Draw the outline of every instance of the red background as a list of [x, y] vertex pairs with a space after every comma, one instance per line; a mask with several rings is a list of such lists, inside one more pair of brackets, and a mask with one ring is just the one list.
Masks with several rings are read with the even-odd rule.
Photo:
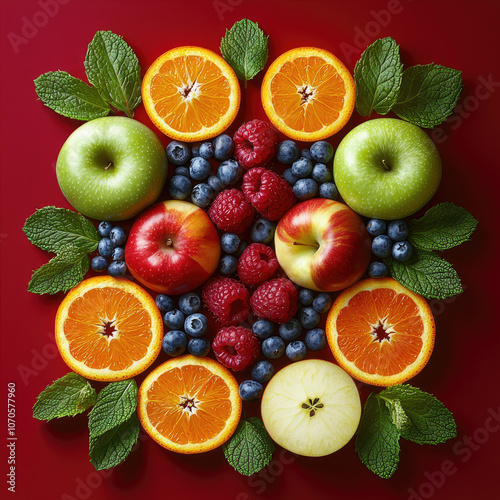
[[[417, 498], [490, 500], [498, 497], [498, 451], [500, 443], [500, 392], [495, 380], [498, 368], [498, 328], [492, 319], [498, 310], [498, 228], [499, 150], [498, 127], [500, 67], [498, 62], [500, 5], [495, 1], [420, 1], [400, 0], [347, 2], [312, 0], [307, 1], [235, 0], [174, 2], [150, 0], [90, 1], [77, 0], [1, 2], [1, 213], [0, 236], [1, 266], [1, 399], [2, 473], [1, 498], [8, 498], [6, 437], [7, 383], [15, 382], [17, 399], [16, 498], [93, 499], [143, 498], [148, 496], [233, 499], [284, 498], [400, 499]], [[466, 292], [452, 301], [431, 301], [438, 327], [435, 351], [426, 369], [411, 383], [436, 395], [454, 413], [458, 426], [458, 437], [442, 446], [423, 446], [401, 441], [400, 467], [391, 480], [381, 480], [366, 469], [355, 454], [353, 441], [336, 454], [322, 459], [294, 458], [277, 450], [271, 467], [250, 479], [236, 473], [226, 462], [220, 449], [201, 456], [179, 456], [166, 451], [141, 434], [141, 442], [124, 464], [105, 474], [97, 474], [88, 460], [88, 439], [85, 416], [45, 423], [32, 419], [31, 408], [37, 395], [46, 385], [69, 371], [54, 350], [53, 321], [61, 296], [38, 296], [25, 292], [32, 271], [48, 260], [48, 255], [29, 244], [21, 230], [25, 219], [37, 209], [47, 205], [69, 207], [56, 183], [55, 163], [59, 149], [79, 122], [61, 117], [38, 102], [32, 81], [42, 73], [60, 69], [85, 79], [83, 64], [87, 46], [97, 30], [111, 30], [123, 36], [139, 57], [143, 72], [163, 51], [179, 45], [200, 45], [216, 51], [226, 28], [244, 17], [257, 21], [269, 36], [270, 61], [286, 50], [303, 45], [319, 46], [337, 54], [352, 71], [362, 49], [378, 37], [391, 36], [399, 43], [405, 65], [434, 62], [462, 70], [464, 85], [460, 107], [451, 122], [440, 126], [436, 140], [444, 163], [443, 181], [433, 202], [452, 201], [468, 209], [480, 222], [471, 242], [445, 253], [461, 275]], [[265, 118], [259, 99], [260, 75], [242, 90], [242, 107], [235, 124], [254, 117]], [[55, 4], [50, 17], [41, 15], [42, 4]], [[152, 127], [141, 105], [135, 117]], [[347, 129], [362, 121], [354, 115]], [[40, 26], [29, 31], [26, 24], [35, 21]], [[343, 131], [331, 141], [335, 146], [343, 135]], [[256, 406], [247, 405], [249, 414], [257, 412]]]

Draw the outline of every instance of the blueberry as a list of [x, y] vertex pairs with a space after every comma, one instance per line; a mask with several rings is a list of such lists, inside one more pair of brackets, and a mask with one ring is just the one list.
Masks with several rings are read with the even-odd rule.
[[407, 239], [409, 233], [407, 224], [401, 220], [397, 220], [393, 221], [390, 221], [387, 226], [387, 235], [394, 241], [403, 241]]
[[206, 338], [191, 338], [187, 345], [188, 352], [193, 355], [197, 357], [204, 357], [209, 353], [211, 345], [209, 340]]
[[190, 178], [189, 169], [187, 166], [179, 166], [175, 168], [173, 172], [173, 175], [181, 175]]
[[222, 191], [225, 186], [224, 185], [217, 175], [210, 175], [207, 180], [207, 184], [217, 193], [221, 191]]
[[330, 294], [325, 292], [320, 292], [317, 296], [313, 301], [312, 306], [315, 311], [321, 314], [326, 313], [330, 308], [333, 303], [333, 300]]
[[284, 354], [285, 350], [285, 344], [283, 340], [278, 336], [271, 336], [271, 337], [264, 339], [261, 346], [263, 356], [272, 359], [276, 359], [280, 357]]
[[184, 294], [179, 297], [178, 306], [181, 311], [182, 312], [187, 315], [198, 313], [201, 309], [201, 299], [199, 295], [193, 292], [188, 293]]
[[404, 262], [410, 259], [413, 253], [413, 248], [411, 244], [407, 241], [400, 241], [396, 242], [392, 248], [392, 255], [395, 260], [402, 262]]
[[221, 162], [230, 159], [234, 151], [234, 143], [231, 137], [226, 134], [223, 134], [218, 136], [213, 140], [214, 156], [215, 159]]
[[320, 314], [311, 307], [307, 306], [299, 310], [298, 316], [300, 321], [302, 325], [305, 329], [310, 329], [314, 328], [319, 324], [320, 320]]
[[171, 330], [164, 335], [162, 345], [163, 351], [170, 356], [178, 356], [183, 354], [188, 344], [188, 340], [187, 336], [183, 331], [177, 330]]
[[295, 142], [291, 140], [285, 140], [279, 144], [277, 149], [276, 156], [277, 161], [283, 164], [290, 165], [299, 158], [300, 154], [299, 148]]
[[305, 288], [301, 288], [299, 292], [299, 303], [303, 305], [311, 305], [313, 301], [315, 296], [315, 292], [313, 290]]
[[217, 170], [217, 175], [224, 185], [232, 185], [238, 182], [242, 175], [243, 170], [237, 161], [230, 159], [222, 162], [219, 166]]
[[311, 174], [311, 178], [320, 183], [326, 182], [332, 180], [332, 174], [331, 169], [326, 166], [325, 164], [321, 163], [316, 163], [313, 168]]
[[123, 227], [119, 226], [116, 226], [111, 229], [109, 237], [115, 246], [120, 246], [124, 244], [127, 238], [127, 235]]
[[372, 242], [372, 252], [375, 256], [380, 258], [384, 258], [388, 257], [391, 253], [392, 248], [393, 244], [392, 240], [386, 235], [379, 235], [374, 238]]
[[292, 174], [296, 177], [300, 179], [309, 177], [312, 171], [313, 167], [312, 161], [306, 158], [302, 157], [296, 161], [292, 164], [291, 169]]
[[228, 254], [236, 253], [241, 242], [240, 238], [236, 234], [232, 233], [225, 233], [221, 236], [220, 243], [222, 251]]
[[337, 200], [339, 195], [336, 185], [332, 182], [325, 182], [319, 185], [318, 194], [320, 198], [330, 199], [333, 200]]
[[111, 257], [112, 252], [115, 247], [115, 245], [111, 240], [111, 239], [107, 237], [104, 237], [99, 240], [98, 247], [98, 253], [103, 257], [107, 258]]
[[302, 201], [313, 198], [317, 195], [318, 191], [318, 185], [314, 180], [310, 179], [299, 179], [293, 187], [293, 191], [298, 200]]
[[111, 257], [113, 261], [120, 261], [124, 260], [125, 252], [124, 248], [122, 247], [115, 247], [112, 252]]
[[387, 224], [384, 220], [378, 219], [372, 219], [370, 220], [369, 220], [366, 227], [369, 234], [373, 237], [374, 237], [385, 234], [387, 230]]
[[97, 272], [101, 272], [107, 269], [108, 265], [108, 263], [107, 259], [102, 256], [95, 256], [91, 261], [91, 269]]
[[124, 261], [114, 261], [109, 264], [108, 269], [108, 274], [113, 277], [123, 277], [127, 272], [127, 267]]
[[370, 277], [375, 278], [381, 278], [387, 276], [389, 270], [386, 264], [381, 262], [375, 261], [369, 265], [368, 269], [368, 273]]
[[314, 351], [319, 351], [323, 349], [326, 345], [326, 338], [325, 331], [319, 328], [315, 328], [308, 331], [307, 332], [304, 339], [307, 349]]
[[257, 319], [252, 326], [252, 330], [255, 336], [260, 339], [264, 339], [268, 338], [273, 335], [275, 329], [275, 325], [272, 321], [265, 319]]
[[194, 204], [202, 208], [204, 208], [209, 205], [215, 194], [214, 190], [206, 183], [201, 183], [194, 186], [191, 193], [191, 199]]
[[294, 176], [291, 170], [291, 168], [289, 168], [284, 171], [283, 176], [288, 183], [289, 184], [292, 186], [297, 182], [298, 178], [299, 177]]
[[310, 150], [310, 154], [314, 160], [320, 163], [326, 163], [330, 161], [333, 157], [334, 151], [332, 145], [325, 141], [319, 141], [312, 144]]
[[184, 329], [187, 334], [193, 337], [202, 337], [206, 332], [208, 328], [208, 323], [207, 319], [205, 315], [201, 313], [195, 313], [186, 317], [184, 324]]
[[199, 144], [192, 146], [192, 158], [200, 156], [200, 146]]
[[223, 255], [219, 262], [218, 270], [221, 275], [225, 276], [229, 276], [235, 273], [238, 265], [238, 258], [232, 255], [227, 254]]
[[252, 224], [250, 237], [253, 242], [261, 243], [266, 244], [270, 243], [273, 239], [276, 227], [275, 224], [268, 220], [263, 218], [260, 218]]
[[239, 394], [242, 400], [247, 401], [253, 401], [259, 398], [262, 394], [263, 390], [263, 386], [258, 382], [254, 380], [244, 380], [239, 386]]
[[163, 294], [158, 294], [156, 297], [155, 301], [157, 306], [160, 311], [165, 312], [170, 311], [174, 309], [174, 301], [170, 296]]
[[192, 184], [190, 180], [187, 176], [181, 175], [173, 175], [169, 180], [167, 187], [169, 194], [172, 199], [179, 200], [183, 200], [187, 198], [191, 192], [192, 188]]
[[191, 178], [195, 180], [200, 181], [206, 179], [210, 175], [212, 167], [209, 161], [201, 157], [196, 157], [191, 160], [189, 167], [189, 173]]
[[189, 148], [186, 144], [175, 141], [171, 141], [168, 145], [166, 149], [166, 153], [168, 162], [174, 165], [182, 165], [188, 162], [191, 157], [191, 153]]
[[292, 341], [297, 339], [301, 335], [302, 331], [302, 325], [298, 319], [292, 318], [289, 322], [285, 323], [279, 325], [279, 334], [282, 339], [286, 341]]
[[292, 362], [299, 361], [304, 359], [307, 353], [306, 345], [301, 341], [292, 341], [286, 348], [286, 355]]
[[106, 221], [103, 221], [99, 223], [98, 228], [98, 232], [101, 237], [108, 237], [110, 232], [113, 227], [113, 226], [110, 222]]
[[247, 241], [243, 240], [240, 244], [235, 253], [235, 256], [240, 257], [243, 252], [249, 245]]
[[163, 320], [166, 326], [170, 329], [174, 330], [178, 330], [183, 327], [185, 318], [184, 314], [178, 309], [172, 309], [174, 310], [167, 311], [164, 316]]
[[301, 150], [301, 157], [309, 159], [311, 162], [313, 159], [309, 149], [306, 148]]
[[211, 159], [214, 155], [214, 151], [213, 146], [211, 142], [204, 142], [200, 145], [199, 152], [199, 156], [207, 160]]
[[252, 366], [251, 375], [252, 379], [259, 383], [263, 385], [267, 383], [273, 376], [275, 372], [274, 366], [270, 362], [266, 360], [262, 360], [257, 362]]

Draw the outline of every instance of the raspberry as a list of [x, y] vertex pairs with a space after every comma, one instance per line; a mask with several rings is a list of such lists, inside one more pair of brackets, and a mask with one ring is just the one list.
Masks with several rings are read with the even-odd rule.
[[269, 220], [278, 220], [292, 207], [295, 201], [295, 197], [292, 188], [284, 178], [279, 175], [264, 168], [257, 167], [251, 169], [246, 172], [243, 178], [242, 189], [246, 198], [261, 215]]
[[245, 286], [233, 279], [224, 277], [218, 277], [212, 279], [204, 285], [202, 292], [202, 299], [206, 306], [216, 317], [221, 324], [226, 325], [235, 325], [242, 322], [248, 317], [250, 312], [249, 303], [249, 293]]
[[269, 123], [262, 121], [257, 118], [242, 125], [236, 132], [234, 136], [235, 150], [235, 155], [242, 167], [246, 169], [253, 167], [266, 165], [272, 159], [277, 148], [278, 135], [271, 127]]
[[251, 204], [245, 198], [242, 192], [237, 189], [227, 189], [218, 194], [208, 212], [211, 219], [220, 230], [237, 234], [241, 233], [250, 226], [254, 216], [254, 210]]
[[240, 280], [247, 285], [253, 285], [260, 284], [272, 277], [277, 270], [279, 266], [275, 253], [271, 247], [258, 243], [253, 243], [245, 249], [239, 259], [237, 270]]
[[281, 324], [290, 321], [297, 311], [298, 297], [298, 291], [292, 282], [285, 278], [276, 278], [268, 281], [260, 285], [251, 296], [250, 302], [253, 312], [258, 316]]
[[212, 344], [212, 348], [219, 362], [225, 366], [235, 371], [239, 371], [244, 369], [251, 365], [255, 358], [259, 356], [260, 352], [258, 340], [249, 329], [237, 326], [229, 326], [221, 329], [215, 337]]

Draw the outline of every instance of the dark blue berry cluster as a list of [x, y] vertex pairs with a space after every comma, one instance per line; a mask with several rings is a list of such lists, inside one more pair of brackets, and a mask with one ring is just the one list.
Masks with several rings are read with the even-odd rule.
[[127, 267], [125, 263], [125, 252], [124, 247], [127, 237], [125, 230], [120, 226], [113, 226], [109, 221], [101, 221], [98, 226], [98, 231], [100, 238], [98, 245], [98, 255], [91, 260], [91, 267], [93, 271], [100, 272], [107, 271], [110, 276], [117, 277], [123, 277], [127, 272]]

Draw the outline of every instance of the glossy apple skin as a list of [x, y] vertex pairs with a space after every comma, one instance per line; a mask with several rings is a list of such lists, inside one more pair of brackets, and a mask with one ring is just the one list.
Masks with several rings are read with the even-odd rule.
[[329, 292], [341, 290], [348, 287], [361, 278], [367, 270], [371, 256], [371, 240], [362, 219], [345, 204], [331, 200], [316, 198], [299, 203], [286, 213], [279, 222], [275, 234], [275, 251], [280, 265], [291, 280], [301, 286], [315, 290]]
[[415, 213], [428, 203], [438, 188], [441, 180], [442, 170], [440, 155], [433, 141], [420, 127], [399, 119], [387, 118], [369, 120], [356, 127], [345, 136], [335, 153], [334, 164], [334, 179], [340, 194], [347, 205], [358, 213], [366, 217], [393, 220], [407, 217]]
[[130, 230], [125, 249], [125, 258], [128, 269], [137, 280], [145, 286], [157, 292], [168, 294], [180, 294], [188, 292], [199, 286], [209, 278], [217, 268], [221, 252], [219, 238], [215, 227], [204, 210], [186, 201], [169, 200], [155, 204], [138, 217]]
[[98, 220], [118, 221], [128, 219], [135, 216], [156, 201], [161, 192], [167, 176], [167, 161], [165, 149], [156, 134], [146, 126], [134, 119], [116, 116], [94, 119], [77, 128], [68, 138], [59, 153], [56, 166], [56, 172], [59, 185], [65, 197], [74, 208], [86, 216]]

